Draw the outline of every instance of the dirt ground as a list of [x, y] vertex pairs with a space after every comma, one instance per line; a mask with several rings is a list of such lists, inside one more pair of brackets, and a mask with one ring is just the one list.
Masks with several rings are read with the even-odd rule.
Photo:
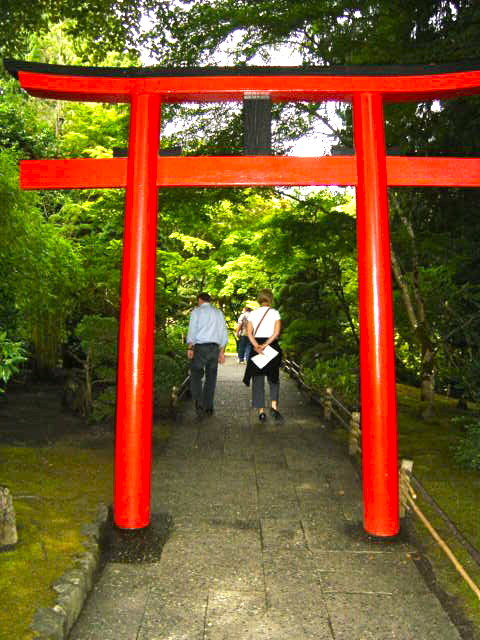
[[61, 381], [43, 382], [30, 381], [12, 383], [5, 394], [0, 395], [0, 443], [7, 444], [34, 446], [52, 443], [66, 436], [77, 437], [82, 440], [105, 439], [110, 441], [113, 436], [113, 426], [107, 424], [96, 426], [87, 425], [85, 419], [62, 406], [63, 385]]

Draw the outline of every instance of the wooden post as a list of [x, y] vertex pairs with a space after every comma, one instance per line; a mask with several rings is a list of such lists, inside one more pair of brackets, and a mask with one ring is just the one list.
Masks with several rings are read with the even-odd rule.
[[325, 392], [326, 396], [323, 405], [324, 412], [324, 416], [327, 421], [331, 421], [332, 411], [332, 400], [333, 392], [332, 388], [326, 388]]
[[360, 445], [361, 430], [360, 425], [360, 412], [352, 412], [351, 417], [350, 423], [349, 438], [349, 454], [353, 456], [354, 455], [359, 452], [361, 448]]
[[11, 494], [8, 488], [4, 486], [0, 486], [0, 549], [5, 548], [10, 548], [18, 542], [18, 538], [15, 513]]
[[178, 387], [175, 385], [174, 385], [171, 390], [171, 407], [175, 408], [177, 406], [178, 402]]
[[405, 518], [408, 507], [408, 500], [411, 489], [410, 479], [413, 468], [413, 461], [405, 459], [402, 459], [401, 465], [399, 471], [399, 510], [400, 518]]

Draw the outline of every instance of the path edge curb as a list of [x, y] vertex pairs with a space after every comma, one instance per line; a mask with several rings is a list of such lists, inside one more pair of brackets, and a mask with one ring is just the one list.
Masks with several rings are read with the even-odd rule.
[[74, 565], [51, 585], [57, 596], [55, 603], [52, 607], [38, 608], [35, 612], [31, 628], [34, 640], [66, 640], [81, 612], [85, 602], [94, 584], [95, 577], [100, 567], [102, 543], [106, 533], [109, 520], [109, 508], [105, 503], [100, 503], [94, 521], [81, 527], [81, 533], [86, 537], [82, 544], [86, 551], [76, 556]]

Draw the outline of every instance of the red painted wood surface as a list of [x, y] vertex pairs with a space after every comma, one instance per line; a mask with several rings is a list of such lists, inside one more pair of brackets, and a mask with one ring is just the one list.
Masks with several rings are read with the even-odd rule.
[[18, 78], [22, 87], [33, 96], [68, 100], [110, 102], [128, 102], [131, 96], [141, 92], [159, 93], [163, 102], [172, 102], [241, 101], [247, 91], [267, 93], [273, 101], [308, 101], [319, 102], [327, 100], [352, 101], [355, 94], [366, 92], [380, 93], [385, 101], [420, 101], [480, 93], [480, 70], [435, 74], [393, 75], [331, 75], [306, 75], [302, 73], [289, 74], [287, 67], [284, 75], [241, 75], [232, 71], [232, 75], [195, 74], [190, 76], [162, 75], [161, 69], [154, 77], [120, 77], [77, 75], [19, 71]]
[[361, 396], [362, 430], [362, 471], [364, 506], [364, 526], [367, 532], [380, 536], [397, 535], [399, 528], [397, 429], [393, 328], [392, 291], [390, 260], [390, 241], [387, 190], [387, 179], [382, 99], [380, 95], [366, 93], [355, 98], [353, 106], [355, 146], [357, 150], [357, 234], [358, 252]]
[[[359, 282], [360, 292], [362, 417], [364, 496], [364, 523], [367, 531], [377, 536], [393, 536], [398, 530], [398, 499], [396, 411], [387, 193], [387, 186], [480, 186], [480, 159], [456, 158], [385, 157], [382, 108], [385, 101], [419, 101], [480, 94], [480, 69], [448, 70], [430, 67], [409, 74], [400, 68], [390, 73], [346, 73], [340, 70], [267, 70], [251, 69], [243, 75], [236, 70], [141, 70], [78, 70], [58, 67], [40, 70], [24, 62], [17, 69], [11, 64], [10, 72], [17, 73], [21, 86], [32, 95], [54, 99], [132, 103], [129, 159], [82, 159], [25, 161], [21, 163], [21, 186], [28, 189], [89, 188], [127, 187], [117, 410], [115, 514], [117, 525], [126, 528], [141, 528], [149, 522], [151, 439], [151, 387], [156, 224], [156, 195], [158, 186], [334, 185], [356, 185], [358, 202]], [[157, 157], [161, 102], [242, 101], [247, 94], [259, 92], [275, 101], [353, 101], [356, 156], [305, 158], [273, 157]]]
[[[157, 159], [157, 187], [183, 186], [204, 187], [266, 185], [300, 186], [317, 185], [322, 186], [335, 185], [342, 186], [357, 185], [355, 156], [335, 157], [331, 156], [313, 157], [257, 156], [243, 157], [197, 156], [193, 157], [161, 157]], [[20, 185], [24, 189], [124, 188], [126, 184], [127, 158], [97, 159], [83, 159], [25, 160], [20, 162]], [[480, 158], [439, 158], [429, 157], [387, 156], [387, 181], [389, 186], [434, 186], [475, 187], [480, 185]]]
[[152, 441], [153, 367], [157, 220], [157, 191], [155, 174], [149, 169], [155, 162], [158, 154], [160, 121], [160, 98], [154, 94], [141, 94], [132, 101], [130, 124], [130, 154], [128, 159], [120, 315], [116, 418], [115, 459], [115, 489], [114, 512], [115, 523], [122, 528], [136, 529], [146, 527], [150, 520], [151, 454]]

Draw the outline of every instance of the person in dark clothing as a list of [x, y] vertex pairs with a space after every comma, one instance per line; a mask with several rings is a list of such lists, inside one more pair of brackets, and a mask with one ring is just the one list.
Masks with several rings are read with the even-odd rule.
[[[260, 307], [249, 313], [247, 332], [252, 348], [243, 380], [248, 387], [252, 380], [252, 406], [258, 410], [258, 417], [261, 422], [266, 421], [265, 402], [265, 377], [268, 381], [270, 393], [271, 413], [274, 420], [279, 421], [283, 419], [278, 409], [279, 399], [279, 370], [282, 359], [282, 352], [278, 340], [281, 330], [281, 320], [279, 312], [271, 306], [273, 301], [272, 292], [268, 289], [264, 289], [259, 293], [258, 300]], [[255, 362], [255, 356], [265, 353], [267, 355], [266, 347], [274, 349], [277, 353], [266, 365], [260, 368]]]
[[[216, 384], [218, 363], [223, 364], [225, 360], [225, 349], [228, 339], [228, 333], [223, 313], [217, 308], [210, 304], [211, 299], [209, 293], [200, 293], [198, 297], [198, 306], [191, 312], [187, 337], [187, 356], [191, 361], [190, 367], [191, 377], [191, 393], [194, 401], [198, 419], [200, 419], [205, 415], [212, 415], [214, 408], [214, 396]], [[201, 380], [205, 376], [204, 384]]]
[[237, 345], [238, 362], [242, 364], [247, 362], [251, 350], [251, 346], [248, 337], [247, 332], [248, 318], [251, 308], [246, 306], [243, 310], [238, 319], [236, 331]]

